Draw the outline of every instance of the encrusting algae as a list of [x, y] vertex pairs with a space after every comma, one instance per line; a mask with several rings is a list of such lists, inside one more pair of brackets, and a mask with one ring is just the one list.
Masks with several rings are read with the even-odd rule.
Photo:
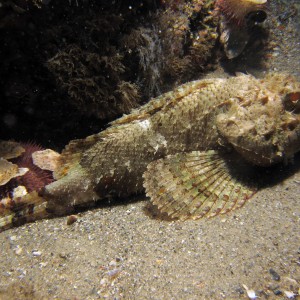
[[[144, 188], [152, 203], [162, 212], [176, 219], [194, 219], [222, 214], [242, 206], [257, 190], [257, 185], [251, 173], [253, 166], [268, 166], [281, 162], [288, 163], [300, 149], [300, 124], [299, 107], [300, 83], [290, 76], [273, 73], [260, 80], [248, 75], [241, 75], [227, 79], [220, 78], [195, 81], [187, 83], [152, 100], [147, 104], [129, 114], [113, 122], [108, 129], [84, 139], [71, 141], [62, 152], [53, 177], [57, 180], [49, 184], [39, 193], [33, 192], [19, 199], [11, 211], [2, 204], [0, 226], [4, 229], [24, 221], [36, 219], [48, 215], [60, 215], [72, 212], [76, 206], [81, 206], [93, 201], [110, 197], [123, 197], [143, 192]], [[36, 199], [43, 200], [39, 206], [35, 204]], [[30, 205], [31, 210], [23, 211]]]

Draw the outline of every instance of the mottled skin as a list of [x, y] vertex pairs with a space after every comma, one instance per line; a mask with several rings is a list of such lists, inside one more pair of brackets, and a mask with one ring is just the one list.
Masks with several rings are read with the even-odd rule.
[[256, 172], [252, 178], [253, 165], [268, 166], [280, 162], [288, 162], [300, 148], [300, 84], [291, 77], [285, 75], [275, 74], [259, 80], [251, 76], [241, 75], [227, 79], [209, 79], [196, 81], [185, 84], [172, 91], [152, 100], [148, 104], [113, 122], [108, 129], [82, 140], [74, 140], [67, 145], [59, 159], [57, 169], [54, 174], [56, 181], [48, 185], [40, 192], [34, 191], [24, 196], [0, 200], [0, 231], [10, 227], [54, 215], [69, 214], [77, 205], [81, 206], [100, 199], [112, 197], [124, 197], [145, 191], [161, 213], [166, 213], [169, 217], [184, 220], [215, 216], [241, 207], [257, 191], [257, 185], [251, 181], [257, 177]]
[[65, 213], [75, 205], [81, 204], [95, 200], [115, 196], [122, 197], [143, 192], [143, 175], [149, 163], [170, 154], [190, 152], [196, 150], [220, 149], [229, 150], [234, 149], [252, 164], [265, 166], [292, 158], [295, 153], [300, 150], [300, 120], [299, 115], [293, 112], [289, 106], [289, 111], [285, 110], [286, 103], [296, 105], [299, 100], [298, 94], [300, 90], [299, 83], [287, 76], [279, 75], [270, 76], [262, 80], [258, 80], [251, 76], [241, 75], [228, 79], [210, 79], [191, 82], [181, 86], [177, 89], [152, 100], [148, 104], [113, 122], [107, 130], [83, 140], [72, 141], [62, 153], [61, 162], [61, 167], [55, 174], [57, 181], [46, 186], [43, 196], [47, 201], [48, 209], [56, 214]]
[[[223, 105], [213, 108], [215, 104], [223, 103], [225, 99], [230, 97], [230, 90], [225, 87], [225, 79], [214, 79], [189, 83], [180, 87], [176, 90], [153, 100], [139, 110], [112, 123], [112, 127], [99, 134], [88, 138], [92, 142], [74, 141], [67, 147], [62, 156], [62, 166], [71, 160], [70, 169], [67, 175], [60, 179], [52, 185], [47, 186], [45, 197], [54, 202], [53, 209], [57, 211], [57, 204], [77, 204], [94, 199], [104, 198], [110, 195], [126, 196], [143, 191], [143, 174], [148, 164], [152, 161], [170, 154], [187, 151], [194, 149], [216, 148], [218, 144], [217, 139], [218, 135], [214, 123], [215, 115], [223, 109]], [[213, 94], [224, 92], [224, 97], [215, 98]], [[75, 163], [73, 163], [74, 150], [76, 155]], [[82, 145], [78, 152], [78, 145]], [[224, 86], [228, 92], [224, 91]]]

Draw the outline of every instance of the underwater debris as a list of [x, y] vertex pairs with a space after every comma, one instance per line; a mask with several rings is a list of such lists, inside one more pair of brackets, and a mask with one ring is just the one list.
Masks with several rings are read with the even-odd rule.
[[[280, 74], [257, 79], [249, 75], [241, 75], [227, 79], [219, 78], [194, 81], [185, 84], [172, 91], [152, 100], [147, 104], [111, 123], [110, 128], [81, 140], [72, 140], [63, 151], [59, 159], [59, 165], [54, 174], [56, 181], [49, 184], [35, 197], [39, 203], [38, 217], [43, 216], [42, 212], [55, 215], [63, 215], [72, 212], [75, 208], [103, 198], [124, 197], [143, 192], [144, 188], [152, 203], [162, 213], [166, 213], [171, 218], [184, 220], [216, 216], [241, 207], [258, 189], [256, 166], [268, 166], [282, 162], [288, 163], [300, 149], [300, 118], [298, 114], [285, 110], [284, 100], [290, 93], [297, 93], [300, 89], [300, 84], [290, 76]], [[12, 218], [16, 224], [22, 215], [21, 223], [27, 221], [26, 216], [27, 199], [23, 197], [20, 207], [16, 204], [13, 212], [3, 211], [0, 223], [5, 228], [13, 225], [9, 222]], [[30, 198], [31, 211], [37, 207]], [[35, 219], [35, 213], [30, 213], [30, 220]]]
[[60, 154], [50, 149], [44, 149], [46, 150], [41, 150], [33, 152], [32, 154], [32, 158], [33, 164], [43, 170], [54, 171], [57, 169], [60, 156]]
[[254, 290], [250, 289], [244, 284], [243, 285], [243, 286], [246, 291], [247, 295], [251, 300], [259, 298], [256, 296], [256, 295]]
[[28, 168], [21, 167], [21, 168], [16, 164], [14, 164], [7, 160], [20, 156], [25, 150], [21, 145], [15, 142], [11, 141], [5, 142], [7, 141], [0, 141], [0, 186], [2, 186], [9, 182], [12, 178], [18, 177], [24, 175], [28, 170]]
[[297, 294], [296, 294], [291, 291], [285, 291], [287, 290], [283, 291], [285, 295], [288, 299], [294, 299], [296, 295], [297, 297]]
[[18, 166], [6, 160], [7, 159], [0, 158], [0, 186], [4, 185], [8, 182], [13, 178], [24, 175], [28, 170], [27, 168], [18, 168]]

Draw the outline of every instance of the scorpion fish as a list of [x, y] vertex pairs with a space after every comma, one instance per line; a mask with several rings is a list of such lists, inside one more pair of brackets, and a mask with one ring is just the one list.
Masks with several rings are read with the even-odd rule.
[[300, 84], [292, 76], [281, 74], [270, 74], [261, 80], [249, 75], [240, 74], [236, 77], [204, 79], [187, 83], [150, 101], [143, 106], [112, 122], [108, 128], [85, 139], [73, 140], [62, 151], [57, 168], [54, 173], [55, 181], [45, 186], [42, 191], [30, 193], [9, 204], [0, 206], [0, 225], [2, 229], [49, 216], [56, 216], [71, 213], [74, 209], [105, 198], [127, 197], [145, 191], [151, 202], [161, 214], [173, 219], [195, 219], [223, 214], [240, 207], [257, 191], [256, 178], [259, 174], [250, 175], [255, 166], [266, 167], [282, 162], [287, 164], [300, 149]]

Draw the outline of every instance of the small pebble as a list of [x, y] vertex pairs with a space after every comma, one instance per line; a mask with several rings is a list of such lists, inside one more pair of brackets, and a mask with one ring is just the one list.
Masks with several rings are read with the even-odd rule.
[[269, 271], [269, 273], [272, 275], [272, 279], [278, 281], [280, 280], [280, 276], [275, 270], [271, 268]]
[[102, 278], [100, 281], [100, 285], [104, 285], [107, 284], [107, 280], [108, 282], [107, 278]]
[[43, 267], [47, 266], [48, 262], [42, 262], [38, 265], [41, 267]]
[[111, 262], [110, 260], [109, 266], [116, 266], [117, 264], [116, 260], [112, 260]]
[[69, 215], [71, 216], [68, 216], [67, 221], [67, 225], [71, 225], [77, 221], [77, 216], [73, 215]]
[[250, 289], [249, 290], [247, 286], [243, 284], [243, 286], [247, 293], [247, 296], [251, 299], [256, 299], [257, 297], [254, 290]]
[[279, 289], [275, 289], [274, 291], [273, 289], [273, 293], [276, 295], [282, 295], [282, 291], [278, 290]]
[[41, 251], [33, 250], [32, 252], [33, 256], [41, 256], [42, 252], [41, 254]]
[[23, 249], [21, 248], [23, 247], [18, 246], [15, 248], [15, 252], [18, 256], [19, 255], [21, 254]]
[[107, 272], [108, 276], [113, 277], [117, 276], [120, 272], [120, 270], [118, 269], [114, 269], [112, 270], [111, 270]]
[[240, 287], [235, 290], [241, 295], [245, 294], [244, 293], [244, 290]]
[[59, 252], [59, 257], [65, 259], [67, 259], [67, 254], [63, 252], [61, 252], [60, 254]]
[[288, 299], [295, 299], [293, 298], [297, 295], [293, 293], [294, 292], [288, 291], [284, 291], [284, 293]]

